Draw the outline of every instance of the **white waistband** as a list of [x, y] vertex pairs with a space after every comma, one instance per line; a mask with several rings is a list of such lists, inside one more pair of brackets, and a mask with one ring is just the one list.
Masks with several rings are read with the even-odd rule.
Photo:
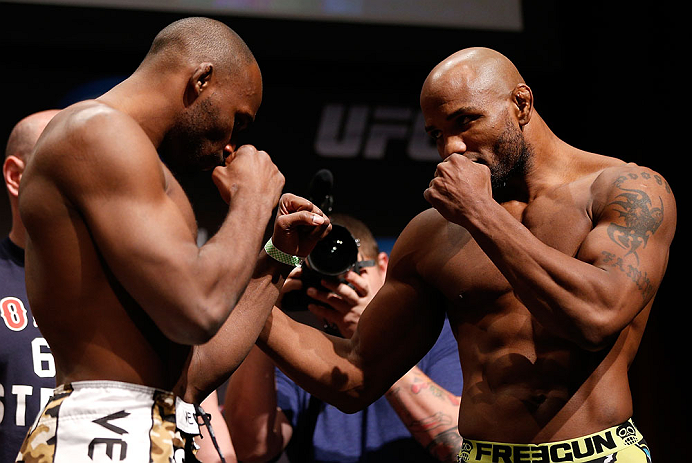
[[152, 395], [156, 392], [163, 394], [175, 395], [172, 392], [140, 384], [130, 383], [108, 380], [87, 380], [85, 381], [76, 381], [69, 383], [60, 385], [55, 388], [55, 393], [62, 393], [67, 392], [70, 387], [74, 390], [93, 389], [119, 389], [141, 393], [151, 394]]

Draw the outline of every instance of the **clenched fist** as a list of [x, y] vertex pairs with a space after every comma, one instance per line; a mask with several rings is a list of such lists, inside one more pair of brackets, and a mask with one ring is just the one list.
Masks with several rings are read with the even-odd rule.
[[258, 150], [253, 145], [243, 145], [226, 158], [225, 165], [216, 167], [212, 174], [212, 179], [223, 199], [227, 204], [231, 203], [232, 198], [239, 194], [253, 195], [257, 201], [267, 202], [270, 208], [276, 206], [282, 191], [285, 181], [284, 177], [266, 152]]

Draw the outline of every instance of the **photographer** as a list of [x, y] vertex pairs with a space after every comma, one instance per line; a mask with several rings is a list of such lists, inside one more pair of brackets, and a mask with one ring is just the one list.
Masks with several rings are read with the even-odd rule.
[[[226, 390], [225, 415], [240, 461], [272, 461], [284, 451], [291, 462], [397, 462], [454, 461], [461, 442], [456, 430], [461, 376], [454, 338], [447, 325], [434, 347], [426, 357], [391, 387], [385, 396], [358, 413], [346, 414], [308, 394], [289, 379], [256, 347], [232, 376]], [[350, 269], [337, 277], [316, 271], [310, 264], [319, 268], [330, 267], [330, 262], [318, 261], [319, 248], [313, 251], [305, 268], [298, 267], [291, 273], [282, 290], [282, 308], [297, 320], [350, 338], [363, 310], [384, 282], [388, 261], [388, 255], [380, 250], [369, 229], [360, 221], [349, 216], [335, 214], [330, 217], [334, 228], [331, 235], [323, 240], [327, 249], [322, 255], [331, 255], [336, 260], [343, 260], [351, 241], [357, 243]], [[342, 239], [338, 234], [342, 226], [350, 233]], [[322, 270], [332, 274], [341, 264], [334, 262], [331, 269]]]

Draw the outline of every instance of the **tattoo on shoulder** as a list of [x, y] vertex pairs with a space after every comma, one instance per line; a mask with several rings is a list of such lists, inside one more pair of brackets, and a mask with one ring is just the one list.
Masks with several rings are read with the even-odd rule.
[[[624, 220], [624, 224], [612, 223], [608, 226], [608, 234], [611, 240], [628, 252], [624, 256], [632, 254], [639, 263], [637, 251], [640, 247], [645, 247], [650, 236], [654, 234], [663, 221], [664, 213], [663, 199], [659, 197], [655, 206], [648, 194], [643, 190], [631, 188], [626, 188], [622, 185], [628, 180], [637, 178], [636, 173], [628, 176], [621, 176], [615, 182], [615, 186], [622, 191], [610, 205], [616, 207], [620, 217]], [[649, 179], [653, 176], [647, 172], [642, 172], [641, 176], [645, 179]], [[659, 176], [654, 175], [660, 185], [663, 181]]]
[[[648, 193], [643, 190], [634, 188], [625, 188], [624, 184], [629, 180], [636, 180], [640, 178], [644, 180], [653, 180], [659, 185], [664, 187], [667, 193], [671, 193], [670, 187], [664, 179], [658, 175], [643, 170], [639, 175], [634, 173], [620, 176], [613, 184], [621, 191], [609, 205], [614, 207], [623, 221], [619, 223], [612, 222], [608, 225], [607, 232], [610, 239], [627, 252], [622, 257], [607, 251], [602, 252], [606, 263], [624, 272], [638, 287], [645, 299], [651, 296], [655, 290], [655, 286], [648, 277], [646, 272], [642, 272], [638, 267], [639, 261], [638, 250], [645, 248], [649, 239], [658, 229], [663, 222], [664, 214], [664, 207], [663, 200], [660, 196], [653, 201]], [[635, 265], [626, 262], [626, 257], [632, 255], [636, 261]]]

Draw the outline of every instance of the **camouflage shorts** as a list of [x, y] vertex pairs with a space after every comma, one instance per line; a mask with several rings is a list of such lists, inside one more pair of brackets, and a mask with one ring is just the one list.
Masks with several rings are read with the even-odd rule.
[[107, 461], [114, 462], [194, 463], [193, 440], [191, 436], [199, 432], [194, 418], [194, 426], [182, 426], [188, 432], [180, 431], [181, 410], [189, 410], [188, 404], [181, 403], [172, 393], [138, 385], [108, 381], [88, 381], [69, 384], [58, 387], [26, 436], [16, 461], [28, 463], [70, 463]]

